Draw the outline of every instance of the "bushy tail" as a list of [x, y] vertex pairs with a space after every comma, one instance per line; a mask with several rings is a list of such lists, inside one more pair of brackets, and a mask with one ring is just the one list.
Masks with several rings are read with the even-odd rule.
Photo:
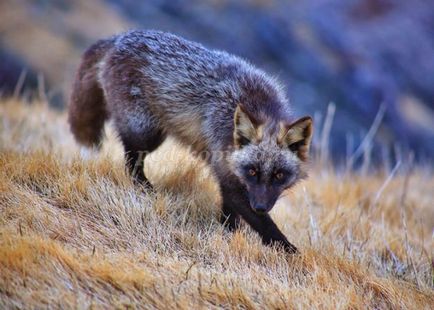
[[103, 136], [103, 130], [104, 124], [108, 116], [104, 94], [98, 79], [98, 64], [107, 51], [112, 47], [113, 43], [111, 40], [101, 40], [89, 48], [84, 54], [74, 82], [69, 104], [68, 119], [72, 133], [78, 142], [89, 147], [95, 146], [99, 146]]

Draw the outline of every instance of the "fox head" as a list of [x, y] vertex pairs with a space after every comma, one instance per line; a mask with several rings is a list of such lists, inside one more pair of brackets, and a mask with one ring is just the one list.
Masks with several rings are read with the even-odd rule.
[[292, 186], [299, 180], [306, 176], [304, 164], [307, 160], [312, 136], [313, 124], [311, 117], [303, 117], [294, 122], [290, 123], [272, 121], [260, 123], [238, 104], [234, 116], [234, 130], [233, 134], [235, 149], [230, 156], [229, 160], [232, 171], [246, 187], [251, 208], [259, 214], [263, 214], [271, 210], [281, 193]]

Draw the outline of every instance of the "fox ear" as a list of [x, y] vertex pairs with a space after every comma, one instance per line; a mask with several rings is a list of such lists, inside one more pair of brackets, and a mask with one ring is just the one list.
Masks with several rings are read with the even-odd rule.
[[234, 139], [234, 143], [237, 148], [241, 148], [246, 145], [250, 144], [252, 142], [257, 142], [260, 138], [260, 129], [255, 119], [246, 112], [243, 109], [239, 104], [235, 110], [234, 117], [234, 130], [233, 135]]
[[299, 119], [293, 123], [288, 125], [281, 124], [280, 138], [278, 140], [279, 144], [289, 148], [293, 152], [303, 161], [307, 160], [309, 154], [309, 150], [311, 142], [313, 130], [313, 121], [311, 117], [307, 116]]

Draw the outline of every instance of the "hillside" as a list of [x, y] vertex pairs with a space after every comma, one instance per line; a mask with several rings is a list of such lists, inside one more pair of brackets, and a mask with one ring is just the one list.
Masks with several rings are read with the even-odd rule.
[[16, 99], [7, 99], [0, 104], [0, 308], [40, 308], [48, 306], [67, 308], [105, 308], [109, 306], [166, 309], [219, 308], [274, 309], [312, 309], [385, 308], [430, 309], [434, 303], [433, 269], [434, 179], [432, 172], [424, 167], [410, 167], [405, 163], [395, 169], [368, 174], [336, 172], [333, 168], [313, 165], [310, 178], [282, 198], [271, 214], [280, 228], [301, 251], [300, 255], [290, 256], [262, 245], [255, 233], [245, 226], [242, 231], [233, 234], [224, 230], [218, 222], [218, 189], [206, 167], [173, 142], [167, 143], [147, 161], [147, 168], [157, 189], [153, 194], [135, 186], [124, 170], [120, 144], [108, 127], [108, 138], [101, 153], [94, 154], [80, 150], [69, 133], [65, 114], [51, 110], [45, 102], [28, 104]]

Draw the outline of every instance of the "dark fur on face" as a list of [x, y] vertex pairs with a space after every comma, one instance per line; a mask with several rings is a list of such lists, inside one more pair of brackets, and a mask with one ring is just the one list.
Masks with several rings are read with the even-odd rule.
[[251, 208], [258, 213], [265, 213], [271, 210], [281, 193], [292, 186], [299, 180], [305, 177], [304, 165], [307, 160], [312, 133], [312, 120], [309, 116], [302, 118], [290, 124], [272, 121], [263, 123], [259, 123], [246, 113], [239, 105], [235, 113], [234, 121], [235, 125], [234, 134], [234, 139], [237, 150], [231, 154], [230, 161], [233, 172], [246, 187]]

